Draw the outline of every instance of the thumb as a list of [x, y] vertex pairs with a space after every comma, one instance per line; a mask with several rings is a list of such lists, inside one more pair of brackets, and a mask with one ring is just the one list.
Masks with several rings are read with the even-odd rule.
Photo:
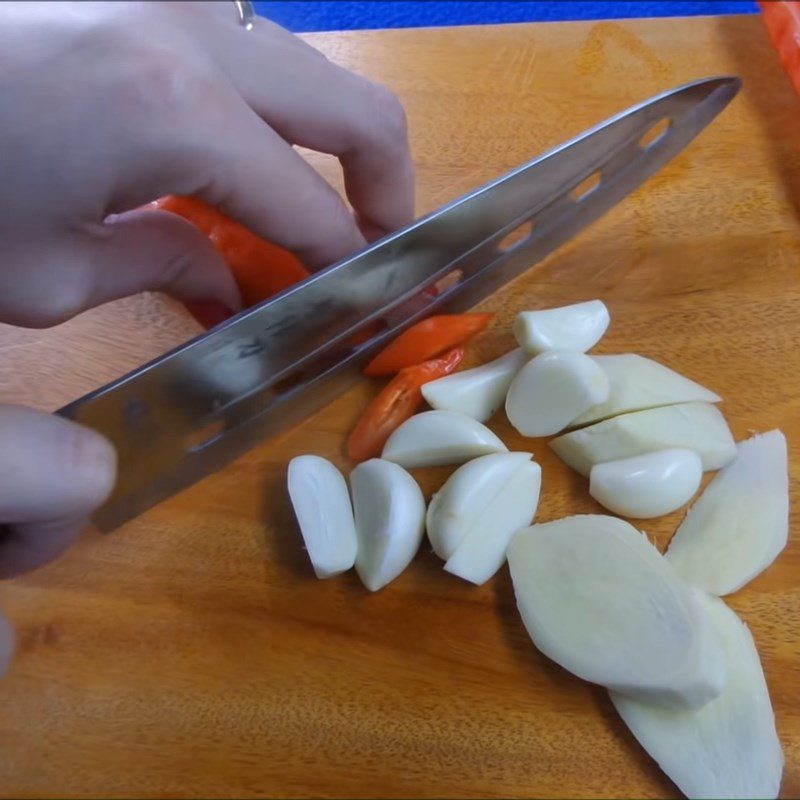
[[87, 256], [88, 266], [86, 307], [96, 306], [111, 300], [145, 291], [163, 291], [184, 302], [201, 301], [215, 301], [233, 312], [241, 308], [240, 294], [232, 274], [210, 241], [191, 223], [172, 213], [149, 209], [138, 209], [108, 218], [91, 242]]
[[82, 229], [81, 233], [66, 240], [42, 242], [39, 248], [25, 247], [5, 253], [8, 263], [16, 263], [19, 278], [0, 291], [0, 319], [9, 324], [27, 327], [47, 327], [61, 323], [86, 310], [112, 300], [146, 291], [163, 291], [185, 302], [199, 301], [223, 306], [233, 312], [238, 311], [242, 302], [233, 276], [209, 240], [191, 223], [172, 213], [146, 209], [139, 209], [111, 217], [101, 224]]
[[116, 475], [116, 455], [110, 443], [96, 432], [63, 418], [15, 406], [0, 405], [0, 574], [0, 578], [10, 577], [32, 569], [50, 561], [65, 550], [77, 537], [91, 512], [103, 502], [112, 490]]

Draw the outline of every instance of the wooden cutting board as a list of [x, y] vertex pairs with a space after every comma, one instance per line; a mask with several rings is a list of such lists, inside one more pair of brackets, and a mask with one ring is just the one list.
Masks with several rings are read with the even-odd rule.
[[[7, 677], [0, 682], [0, 794], [34, 796], [670, 797], [678, 793], [620, 723], [604, 691], [571, 677], [534, 650], [518, 619], [507, 570], [479, 589], [447, 575], [425, 546], [405, 575], [376, 595], [363, 590], [354, 574], [323, 582], [314, 579], [285, 497], [285, 467], [292, 456], [313, 451], [346, 466], [341, 445], [373, 388], [366, 381], [294, 432], [258, 446], [240, 461], [107, 537], [89, 534], [61, 561], [0, 588], [0, 604], [18, 627], [18, 652]], [[695, 144], [631, 198], [537, 269], [485, 302], [497, 322], [473, 351], [477, 361], [511, 348], [510, 324], [517, 310], [602, 297], [614, 317], [600, 352], [634, 351], [660, 360], [718, 391], [735, 436], [781, 427], [791, 443], [793, 515], [798, 518], [800, 455], [800, 110], [756, 16], [327, 34], [307, 37], [334, 60], [395, 88], [407, 106], [418, 172], [419, 212], [426, 212], [636, 102], [695, 78], [730, 72], [744, 77], [745, 90]], [[0, 329], [0, 399], [52, 409], [196, 333], [186, 313], [158, 297], [141, 297], [96, 310], [52, 332]], [[729, 600], [751, 627], [761, 653], [786, 754], [783, 797], [800, 796], [800, 538], [795, 524], [790, 543], [774, 567]], [[557, 461], [543, 442], [525, 443], [501, 420], [494, 426], [511, 448], [533, 448], [545, 471], [539, 520], [597, 510], [584, 481]], [[681, 515], [677, 514], [642, 526], [664, 547]], [[419, 473], [426, 494], [435, 489], [447, 472]], [[313, 163], [339, 186], [334, 162], [313, 156]]]

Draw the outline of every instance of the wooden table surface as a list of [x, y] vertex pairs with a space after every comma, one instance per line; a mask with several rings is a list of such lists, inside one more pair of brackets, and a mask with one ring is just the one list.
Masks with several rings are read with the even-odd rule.
[[[479, 589], [447, 575], [425, 546], [402, 577], [378, 594], [367, 593], [352, 573], [323, 583], [314, 579], [286, 500], [285, 469], [290, 456], [313, 451], [343, 464], [343, 438], [372, 390], [366, 382], [298, 429], [252, 450], [246, 457], [109, 536], [89, 534], [62, 560], [0, 588], [0, 604], [17, 626], [19, 652], [0, 687], [0, 794], [7, 796], [145, 796], [672, 797], [678, 793], [620, 723], [604, 691], [577, 680], [541, 656], [529, 642], [517, 615], [507, 569]], [[797, 519], [800, 430], [800, 110], [756, 16], [327, 34], [307, 37], [333, 59], [396, 88], [407, 106], [418, 172], [418, 211], [426, 212], [633, 103], [686, 81], [723, 72], [743, 76], [745, 89], [724, 114], [679, 158], [615, 210], [545, 263], [484, 303], [498, 321], [475, 350], [477, 359], [497, 355], [513, 346], [508, 326], [517, 310], [600, 297], [610, 306], [613, 321], [601, 352], [635, 351], [670, 364], [719, 392], [735, 436], [780, 426], [790, 441], [793, 513]], [[102, 308], [50, 332], [0, 329], [0, 399], [52, 409], [196, 333], [186, 313], [162, 299], [148, 295]], [[795, 524], [789, 545], [774, 567], [729, 600], [751, 627], [761, 652], [786, 756], [783, 797], [800, 796], [800, 541]], [[533, 447], [545, 470], [539, 521], [596, 509], [585, 484], [537, 441]], [[676, 514], [643, 526], [663, 547], [681, 515]], [[513, 449], [524, 445], [502, 420], [494, 426]], [[428, 495], [446, 471], [418, 474]], [[330, 160], [311, 159], [338, 186], [338, 172]]]

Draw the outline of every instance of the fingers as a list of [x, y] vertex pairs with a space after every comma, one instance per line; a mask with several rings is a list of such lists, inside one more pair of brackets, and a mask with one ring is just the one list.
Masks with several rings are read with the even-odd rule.
[[0, 510], [0, 522], [4, 525], [0, 545], [0, 578], [10, 577], [47, 563], [66, 549], [79, 534], [87, 518], [110, 494], [116, 477], [116, 455], [111, 445], [99, 434], [60, 417], [14, 406], [0, 406]]
[[[224, 101], [229, 105], [225, 114], [218, 107], [204, 127], [203, 145], [180, 155], [184, 174], [193, 176], [194, 186], [190, 191], [176, 192], [196, 196], [241, 222], [263, 238], [296, 254], [305, 265], [313, 269], [327, 266], [363, 247], [366, 243], [350, 211], [337, 193], [281, 136], [264, 124], [233, 90]], [[237, 132], [235, 138], [227, 134], [232, 130]]]
[[288, 142], [339, 157], [344, 170], [346, 191], [362, 226], [373, 238], [408, 224], [414, 216], [414, 171], [408, 140], [406, 118], [401, 104], [390, 91], [330, 62], [301, 40], [266, 20], [260, 18], [251, 32], [208, 15], [203, 36], [215, 60], [224, 70], [250, 107]]

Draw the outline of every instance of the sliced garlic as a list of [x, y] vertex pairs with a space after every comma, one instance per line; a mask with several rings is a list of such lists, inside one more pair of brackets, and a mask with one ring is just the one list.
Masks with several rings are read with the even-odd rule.
[[325, 578], [344, 572], [352, 567], [356, 559], [357, 543], [353, 513], [346, 483], [338, 469], [326, 459], [312, 455], [302, 455], [291, 460], [288, 469], [288, 491], [313, 568], [318, 578]]
[[735, 460], [718, 473], [689, 511], [673, 538], [666, 555], [669, 562], [686, 581], [716, 595], [726, 595], [739, 589], [769, 566], [785, 546], [788, 538], [789, 500], [787, 449], [785, 436], [778, 429], [739, 443]]
[[500, 495], [515, 473], [531, 460], [532, 454], [528, 453], [513, 452], [492, 454], [479, 457], [462, 465], [452, 474], [439, 491], [433, 495], [428, 508], [426, 520], [427, 534], [434, 552], [445, 561], [451, 557], [473, 527], [484, 510]]
[[552, 351], [537, 355], [521, 369], [511, 383], [506, 400], [506, 411], [510, 422], [523, 436], [538, 437], [556, 433], [566, 427], [577, 417], [593, 406], [603, 402], [609, 395], [609, 381], [604, 371], [588, 356], [580, 352]]
[[584, 425], [625, 413], [656, 407], [696, 401], [714, 403], [722, 400], [717, 394], [655, 361], [632, 353], [625, 354], [593, 356], [593, 360], [600, 366], [609, 378], [610, 392], [606, 401], [594, 406], [570, 423], [575, 426]]
[[696, 452], [686, 449], [674, 448], [593, 465], [590, 474], [590, 495], [604, 507], [619, 515], [636, 518], [649, 518], [661, 516], [676, 510], [688, 502], [700, 486], [703, 472], [702, 463]]
[[671, 448], [693, 449], [700, 457], [705, 471], [719, 469], [731, 461], [736, 453], [736, 446], [725, 419], [715, 406], [704, 403], [694, 402], [645, 410], [619, 416], [563, 435], [549, 442], [550, 446], [564, 462], [587, 478], [595, 464]]
[[694, 600], [693, 590], [674, 573], [667, 562], [642, 534], [621, 519], [599, 515], [581, 515], [533, 526], [515, 534], [506, 552], [519, 609], [529, 636], [543, 653], [579, 677], [654, 704], [670, 708], [697, 708], [718, 696], [724, 686], [726, 666], [722, 646], [702, 608]]
[[588, 351], [601, 339], [609, 325], [610, 317], [607, 307], [600, 299], [556, 308], [522, 312], [518, 314], [514, 326], [514, 334], [519, 344], [528, 354], [533, 355], [552, 350]]
[[483, 584], [502, 566], [510, 537], [518, 530], [530, 524], [536, 511], [541, 483], [541, 468], [531, 461], [531, 453], [500, 453], [479, 457], [459, 467], [431, 500], [427, 514], [427, 529], [430, 542], [437, 555], [446, 561], [444, 569], [476, 584]]
[[402, 424], [389, 438], [382, 453], [382, 458], [396, 463], [407, 468], [462, 463], [473, 458], [495, 452], [506, 452], [507, 448], [494, 433], [471, 417], [456, 412], [435, 410], [415, 415]]
[[355, 563], [356, 569], [364, 585], [372, 591], [377, 591], [400, 575], [412, 560], [418, 549], [424, 532], [425, 502], [420, 488], [411, 475], [398, 465], [381, 459], [373, 459], [358, 465], [350, 475], [355, 517], [355, 528], [358, 540], [358, 551]]
[[432, 408], [439, 410], [449, 410], [465, 414], [481, 422], [487, 422], [503, 404], [511, 381], [529, 357], [518, 347], [509, 353], [484, 365], [475, 368], [454, 373], [425, 384], [422, 388], [423, 397]]
[[508, 544], [515, 533], [531, 523], [537, 509], [541, 485], [541, 469], [538, 464], [529, 461], [522, 464], [496, 496], [492, 498], [468, 527], [466, 534], [444, 566], [445, 571], [478, 585], [485, 583], [499, 570], [505, 561]]
[[696, 598], [722, 641], [727, 668], [727, 679], [720, 695], [701, 708], [694, 710], [664, 709], [612, 692], [611, 699], [620, 715], [636, 738], [683, 794], [690, 798], [777, 798], [779, 794], [784, 758], [776, 730], [773, 709], [757, 650], [747, 626], [719, 599], [697, 592]]

